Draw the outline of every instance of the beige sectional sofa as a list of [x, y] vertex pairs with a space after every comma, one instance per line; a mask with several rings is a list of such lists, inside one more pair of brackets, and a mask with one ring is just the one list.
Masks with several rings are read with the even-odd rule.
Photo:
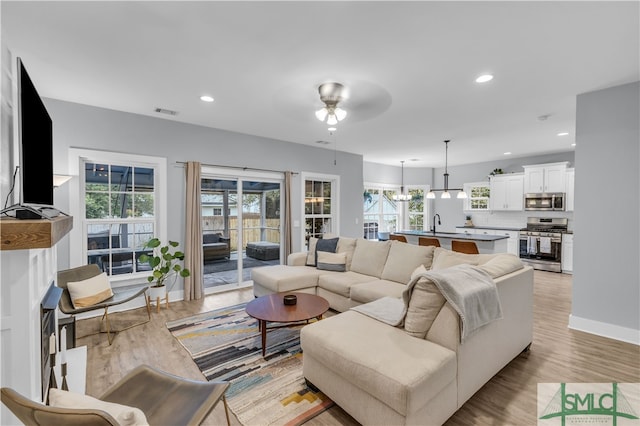
[[[303, 370], [305, 378], [362, 424], [398, 425], [402, 424], [431, 425], [442, 424], [494, 375], [531, 344], [533, 332], [533, 269], [522, 265], [516, 256], [508, 254], [465, 255], [440, 248], [418, 246], [394, 241], [380, 242], [340, 237], [335, 257], [345, 259], [345, 272], [328, 271], [305, 265], [311, 258], [307, 253], [291, 254], [286, 265], [252, 269], [255, 296], [276, 292], [301, 291], [317, 294], [329, 300], [331, 308], [342, 313], [304, 327], [301, 332], [301, 345], [304, 353]], [[467, 267], [459, 264], [476, 265], [473, 269], [494, 279], [503, 317], [485, 325], [463, 340], [461, 336], [461, 320], [454, 304], [447, 302], [428, 277], [431, 272], [442, 275]], [[402, 321], [395, 327], [356, 310], [378, 305], [389, 297], [396, 299], [404, 297], [405, 309]]]

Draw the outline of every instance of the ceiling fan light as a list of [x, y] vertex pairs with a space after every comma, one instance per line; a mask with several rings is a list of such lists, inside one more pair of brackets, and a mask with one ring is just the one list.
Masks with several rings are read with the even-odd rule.
[[318, 120], [323, 121], [325, 120], [328, 114], [326, 107], [323, 107], [315, 112], [315, 114]]
[[444, 191], [441, 196], [441, 199], [450, 199], [451, 197], [450, 193], [448, 191]]
[[456, 198], [459, 199], [464, 199], [468, 198], [467, 193], [463, 191], [459, 191], [457, 194]]
[[327, 120], [327, 124], [332, 126], [337, 124], [338, 122], [338, 120], [335, 114], [329, 114]]
[[426, 196], [427, 199], [435, 199], [436, 197], [434, 192], [433, 191], [429, 191]]
[[335, 109], [335, 114], [337, 118], [338, 121], [342, 121], [347, 115], [347, 111], [343, 109], [338, 107], [336, 108]]

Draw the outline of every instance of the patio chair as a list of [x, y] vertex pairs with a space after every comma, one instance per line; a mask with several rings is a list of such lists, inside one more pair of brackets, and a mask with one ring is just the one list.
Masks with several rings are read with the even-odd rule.
[[[149, 425], [188, 425], [201, 424], [221, 399], [223, 400], [227, 424], [230, 425], [227, 403], [224, 394], [230, 383], [221, 381], [201, 382], [172, 375], [142, 364], [133, 370], [98, 398], [101, 401], [135, 407], [142, 410]], [[118, 422], [112, 415], [98, 408], [57, 408], [32, 401], [10, 388], [1, 388], [1, 401], [26, 425], [109, 426], [117, 426]]]
[[[105, 320], [106, 333], [107, 333], [109, 345], [111, 345], [113, 340], [112, 333], [116, 333], [149, 322], [151, 318], [150, 304], [146, 295], [148, 288], [146, 284], [142, 286], [122, 288], [112, 288], [113, 296], [103, 301], [90, 306], [82, 307], [74, 307], [67, 285], [68, 282], [76, 282], [85, 280], [96, 276], [102, 273], [98, 265], [94, 264], [90, 264], [74, 268], [60, 271], [57, 273], [57, 286], [63, 289], [59, 304], [60, 311], [71, 316], [81, 313], [99, 309], [104, 309], [104, 313], [101, 321]], [[148, 319], [119, 330], [111, 330], [108, 311], [110, 307], [125, 303], [141, 295], [144, 297], [147, 309]]]

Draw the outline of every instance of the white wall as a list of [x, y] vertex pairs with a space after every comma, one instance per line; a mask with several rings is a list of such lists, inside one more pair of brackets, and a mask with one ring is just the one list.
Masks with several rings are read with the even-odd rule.
[[[361, 235], [363, 172], [362, 156], [337, 151], [337, 164], [334, 166], [334, 150], [320, 148], [182, 123], [170, 120], [139, 115], [45, 98], [45, 104], [53, 120], [54, 134], [54, 173], [67, 174], [69, 169], [67, 153], [69, 147], [87, 148], [166, 157], [168, 161], [168, 192], [172, 197], [168, 213], [168, 238], [184, 242], [184, 168], [175, 162], [196, 160], [207, 164], [224, 165], [285, 171], [310, 172], [340, 176], [340, 235], [355, 236]], [[292, 218], [303, 223], [298, 206], [301, 202], [300, 174], [293, 179]], [[69, 184], [55, 190], [55, 206], [62, 211], [69, 211]], [[68, 266], [68, 242], [63, 242], [58, 253], [60, 269]], [[293, 229], [293, 250], [300, 250], [302, 226]]]
[[577, 235], [574, 242], [574, 267], [572, 312], [569, 327], [640, 344], [640, 176], [639, 172], [640, 156], [640, 83], [637, 82], [579, 95], [577, 99], [577, 110], [575, 196], [575, 227]]

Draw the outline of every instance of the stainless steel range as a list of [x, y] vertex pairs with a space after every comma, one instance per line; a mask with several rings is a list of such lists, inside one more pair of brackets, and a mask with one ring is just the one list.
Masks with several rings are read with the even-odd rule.
[[535, 269], [556, 272], [562, 272], [562, 267], [561, 263], [562, 255], [562, 234], [567, 232], [568, 226], [568, 218], [549, 218], [529, 217], [527, 220], [527, 227], [520, 231], [520, 257], [522, 262], [530, 265]]

